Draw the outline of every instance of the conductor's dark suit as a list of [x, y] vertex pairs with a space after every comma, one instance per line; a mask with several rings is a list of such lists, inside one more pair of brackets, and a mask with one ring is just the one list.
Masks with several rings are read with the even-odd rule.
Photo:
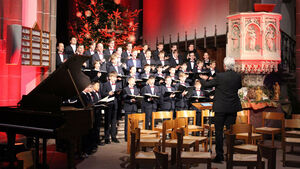
[[213, 104], [213, 111], [215, 112], [215, 116], [216, 142], [216, 152], [218, 157], [223, 159], [223, 128], [225, 123], [227, 129], [229, 129], [231, 125], [235, 123], [237, 112], [242, 110], [240, 100], [238, 95], [238, 91], [242, 86], [241, 79], [241, 75], [231, 70], [227, 70], [226, 72], [216, 74], [215, 78], [213, 80], [207, 81], [200, 79], [201, 83], [203, 87], [215, 87], [215, 92]]

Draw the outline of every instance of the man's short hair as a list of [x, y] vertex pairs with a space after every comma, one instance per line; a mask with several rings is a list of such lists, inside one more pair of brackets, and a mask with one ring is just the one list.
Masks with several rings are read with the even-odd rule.
[[186, 74], [184, 72], [180, 72], [179, 75], [179, 77], [186, 77]]
[[165, 52], [164, 51], [160, 51], [159, 54], [160, 55], [161, 54], [165, 54]]
[[118, 75], [116, 71], [113, 71], [109, 73], [109, 77], [117, 77]]
[[150, 75], [149, 78], [150, 79], [155, 79], [155, 76], [154, 75]]
[[149, 66], [150, 68], [150, 64], [146, 64], [145, 63], [144, 68]]

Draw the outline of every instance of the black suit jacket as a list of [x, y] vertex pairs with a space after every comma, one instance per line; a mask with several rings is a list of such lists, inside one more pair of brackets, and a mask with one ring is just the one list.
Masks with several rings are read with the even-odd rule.
[[[89, 69], [93, 68], [93, 57], [91, 57], [94, 55], [92, 55], [90, 50], [88, 50], [84, 52], [84, 55], [87, 56], [91, 56], [86, 62], [87, 63], [87, 67], [85, 68], [91, 68]], [[94, 53], [95, 55], [95, 50]]]
[[91, 93], [92, 95], [94, 104], [96, 104], [100, 99], [101, 101], [101, 96], [100, 92], [92, 91]]
[[[214, 74], [211, 70], [210, 68], [209, 70], [209, 76], [214, 77], [215, 77], [218, 72], [218, 70], [216, 68]], [[213, 73], [213, 74], [212, 75], [212, 73]]]
[[125, 60], [127, 62], [129, 56], [128, 55], [127, 51], [123, 51], [121, 54], [121, 58]]
[[[175, 98], [171, 98], [170, 96], [164, 96], [166, 92], [167, 91], [168, 91], [167, 87], [164, 85], [162, 86], [161, 87], [161, 91], [160, 106], [160, 110], [174, 110], [175, 108]], [[170, 90], [175, 91], [175, 88], [173, 87], [170, 88], [172, 89]]]
[[170, 56], [169, 61], [170, 66], [175, 67], [178, 65], [181, 65], [183, 63], [183, 59], [182, 61], [181, 57], [178, 56], [178, 58], [179, 64], [177, 64], [175, 58], [174, 60], [173, 56]]
[[[143, 69], [144, 67], [147, 63], [146, 59], [141, 61], [142, 67]], [[156, 61], [153, 59], [150, 60], [150, 65], [156, 65]]]
[[112, 64], [108, 64], [107, 69], [107, 73], [112, 73], [110, 72], [115, 71], [119, 73], [118, 74], [124, 75], [124, 74], [123, 70], [121, 66], [118, 66], [118, 72], [113, 65]]
[[[183, 95], [181, 94], [179, 95], [177, 95], [179, 96], [175, 98], [175, 106], [181, 108], [188, 107], [188, 99], [185, 94], [185, 96], [181, 96]], [[180, 85], [180, 83], [177, 83], [175, 86], [175, 88], [177, 91]], [[189, 86], [189, 84], [187, 83], [185, 83], [185, 86]]]
[[[136, 102], [131, 102], [129, 101], [133, 98], [129, 97], [129, 95], [133, 95], [132, 94], [129, 87], [128, 86], [124, 88], [123, 91], [123, 96], [124, 104], [123, 108], [125, 112], [128, 112], [132, 113], [137, 112], [137, 106]], [[140, 93], [139, 89], [136, 87], [134, 87], [134, 95], [139, 95]]]
[[[143, 96], [148, 93], [149, 94], [160, 96], [161, 95], [160, 90], [161, 89], [157, 86], [154, 87], [154, 93], [151, 93], [151, 89], [149, 85], [147, 85], [143, 87], [141, 91], [141, 95], [143, 95]], [[157, 109], [157, 104], [159, 101], [159, 99], [154, 99], [153, 101], [149, 101], [145, 99], [144, 100], [142, 104], [143, 107], [151, 109]]]
[[234, 113], [242, 110], [240, 99], [238, 95], [238, 90], [242, 87], [241, 76], [241, 75], [233, 71], [229, 70], [228, 71], [216, 74], [216, 76], [213, 80], [209, 81], [204, 81], [206, 80], [200, 79], [200, 80], [203, 87], [215, 87], [215, 92], [213, 104], [213, 111], [217, 113], [217, 112], [230, 113]]
[[[107, 82], [103, 84], [101, 92], [101, 95], [103, 98], [109, 95], [109, 92], [112, 91], [112, 87], [109, 80], [108, 82], [107, 80]], [[116, 81], [116, 87], [115, 91], [121, 90], [122, 88], [122, 87], [121, 83], [117, 83]], [[115, 97], [114, 101], [109, 104], [112, 104], [118, 105], [118, 96], [115, 96]]]
[[[111, 56], [110, 51], [111, 50], [107, 49], [103, 51], [104, 57], [105, 59], [109, 60], [110, 56]], [[114, 48], [113, 52], [114, 54], [116, 50]]]
[[65, 50], [64, 48], [65, 53], [68, 57], [69, 58], [73, 56], [75, 54], [72, 47], [69, 45], [70, 46], [66, 46]]
[[188, 61], [187, 64], [187, 71], [195, 72], [193, 71], [198, 68], [196, 66], [196, 61], [194, 61], [194, 65], [193, 69], [190, 61]]
[[[63, 62], [61, 60], [60, 56], [56, 51], [56, 68], [58, 68]], [[65, 61], [68, 57], [66, 54], [63, 54], [63, 58]]]
[[[170, 66], [169, 60], [165, 60], [163, 67], [164, 66]], [[162, 64], [161, 60], [157, 60], [156, 63], [156, 65], [160, 65], [158, 64], [162, 65]]]
[[153, 58], [153, 59], [158, 60], [159, 60], [159, 56], [157, 55], [159, 55], [159, 51], [157, 50], [155, 50], [155, 52], [154, 50], [152, 54]]
[[142, 50], [138, 55], [138, 57], [141, 61], [146, 59], [145, 54]]

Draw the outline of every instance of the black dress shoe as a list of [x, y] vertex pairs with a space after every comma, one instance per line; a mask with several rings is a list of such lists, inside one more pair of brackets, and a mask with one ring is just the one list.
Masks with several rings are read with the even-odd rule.
[[112, 142], [116, 143], [120, 143], [120, 142], [117, 138], [113, 138], [112, 141]]
[[100, 141], [101, 142], [96, 143], [98, 144], [96, 145], [103, 146], [106, 144], [104, 143]]
[[105, 144], [110, 144], [111, 143], [109, 139], [105, 139]]
[[86, 153], [82, 153], [80, 156], [81, 160], [82, 159], [88, 158], [88, 154]]
[[99, 147], [94, 147], [86, 153], [89, 155], [91, 155], [97, 152], [98, 148]]
[[211, 161], [214, 163], [222, 163], [223, 160], [224, 162], [224, 157], [222, 156], [217, 156]]

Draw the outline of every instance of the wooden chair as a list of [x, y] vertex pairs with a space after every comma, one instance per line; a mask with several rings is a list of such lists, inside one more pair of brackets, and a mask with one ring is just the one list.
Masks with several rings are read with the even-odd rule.
[[[246, 166], [249, 168], [253, 168], [257, 166], [264, 166], [264, 162], [263, 164], [260, 155], [258, 155], [258, 151], [255, 153], [250, 152], [251, 153], [241, 153], [241, 150], [235, 148], [235, 134], [226, 134], [226, 141], [227, 147], [226, 168], [228, 169], [232, 169], [234, 165], [235, 166]], [[235, 153], [238, 151], [240, 153]], [[249, 151], [246, 151], [244, 152], [248, 152]]]
[[[192, 136], [188, 135], [187, 137], [186, 135], [182, 137], [184, 138], [182, 139], [187, 140], [191, 140], [195, 141], [195, 151], [199, 151], [199, 146], [197, 145], [202, 144], [204, 148], [204, 151], [207, 151], [208, 140], [207, 137], [199, 136]], [[177, 129], [179, 128], [183, 128], [185, 133], [187, 132], [187, 123], [186, 118], [176, 118], [175, 120], [175, 124]]]
[[252, 137], [252, 125], [250, 124], [236, 124], [232, 125], [230, 130], [230, 134], [234, 134], [236, 136], [235, 139], [237, 140], [241, 140], [237, 138], [238, 134], [243, 133], [247, 134], [245, 138], [243, 138], [241, 139], [245, 141], [244, 142], [243, 144], [235, 145], [232, 147], [234, 148], [236, 152], [244, 154], [256, 154], [258, 149], [256, 145], [251, 144], [252, 142], [251, 135]]
[[[210, 116], [214, 116], [214, 112], [211, 112], [210, 114], [210, 110], [206, 109], [204, 110], [202, 110], [201, 115], [201, 122], [202, 128], [207, 129], [209, 128], [209, 124], [207, 123], [205, 123], [205, 118], [210, 118], [208, 117], [213, 118]], [[211, 124], [211, 128], [214, 132], [214, 129], [215, 131], [214, 124]]]
[[[143, 134], [145, 135], [140, 134], [139, 146], [145, 150], [148, 147], [154, 147], [159, 141], [161, 139], [156, 137], [158, 136], [152, 137], [154, 136], [150, 137], [145, 137], [149, 134]], [[129, 121], [130, 131], [133, 131], [137, 128], [139, 128], [139, 119], [130, 118]], [[128, 138], [127, 143], [127, 153], [131, 152], [130, 151], [131, 138]], [[141, 134], [141, 129], [140, 132]], [[157, 132], [156, 130], [155, 132]]]
[[[209, 124], [207, 123], [205, 123], [205, 118], [211, 118], [207, 120], [212, 120], [212, 117], [213, 119], [215, 113], [208, 109], [204, 109], [203, 111], [202, 109], [201, 116], [201, 122], [202, 128], [206, 129], [206, 131], [207, 129], [209, 133], [208, 133], [210, 137], [209, 138], [209, 144], [210, 148], [209, 148], [211, 151], [212, 147], [212, 139], [213, 133], [215, 130], [214, 124], [211, 124], [211, 127], [209, 127]], [[210, 128], [210, 130], [208, 129]], [[202, 135], [204, 135], [203, 133]], [[224, 129], [225, 131], [225, 128]]]
[[[275, 134], [281, 134], [284, 129], [284, 113], [272, 112], [263, 112], [262, 123], [262, 127], [259, 127], [255, 129], [256, 134], [257, 133], [260, 133], [264, 135], [264, 134], [268, 134], [272, 135], [272, 145], [274, 148], [274, 138]], [[268, 120], [276, 120], [281, 121], [281, 128], [266, 127], [265, 125], [265, 121]]]
[[177, 169], [182, 169], [182, 165], [184, 164], [188, 167], [185, 168], [190, 168], [190, 165], [196, 163], [206, 163], [207, 165], [207, 169], [211, 169], [211, 153], [207, 152], [190, 152], [182, 151], [183, 147], [183, 145], [184, 139], [183, 141], [184, 129], [182, 128], [176, 130], [177, 138]]
[[[160, 132], [162, 132], [162, 125], [160, 125], [156, 126], [155, 124], [157, 120], [158, 120], [162, 121], [163, 124], [163, 121], [167, 120], [172, 120], [173, 118], [173, 113], [172, 111], [168, 112], [170, 111], [159, 111], [157, 112], [152, 112], [152, 130]], [[166, 131], [169, 133], [170, 133], [170, 131]]]
[[140, 164], [147, 164], [151, 165], [155, 164], [156, 160], [154, 152], [146, 152], [140, 151], [140, 132], [140, 128], [137, 128], [132, 131], [131, 132], [130, 157], [130, 168], [132, 169], [139, 168]]
[[[267, 146], [260, 144], [258, 144], [258, 154], [259, 158], [266, 158], [268, 161], [268, 165], [267, 165], [268, 167], [266, 168], [271, 169], [276, 169], [276, 148], [274, 147]], [[262, 163], [258, 163], [257, 168], [262, 169], [264, 169], [264, 162], [260, 162]]]
[[300, 114], [292, 114], [292, 119], [300, 119]]
[[168, 169], [169, 167], [168, 153], [164, 152], [161, 152], [159, 147], [157, 146], [155, 146], [155, 148], [153, 150], [154, 153], [156, 158], [156, 165], [155, 169]]
[[[176, 118], [184, 118], [186, 119], [186, 123], [188, 124], [187, 131], [185, 133], [186, 136], [189, 135], [190, 132], [199, 132], [203, 133], [204, 132], [204, 128], [201, 126], [197, 126], [196, 123], [196, 111], [194, 110], [183, 110], [181, 111], [176, 111]], [[189, 123], [190, 122], [190, 118], [194, 119], [192, 120], [192, 124]]]
[[[136, 113], [134, 114], [129, 114], [128, 117], [128, 125], [129, 123], [129, 119], [136, 119], [139, 121], [137, 122], [142, 122], [142, 123], [141, 127], [139, 124], [141, 123], [138, 123], [139, 126], [137, 127], [141, 128], [141, 137], [155, 137], [159, 138], [159, 133], [158, 131], [150, 130], [146, 130], [145, 127], [145, 113]], [[130, 126], [128, 126], [128, 134], [130, 131]]]
[[[162, 139], [162, 152], [165, 152], [165, 148], [167, 147], [171, 148], [171, 164], [175, 164], [176, 160], [176, 154], [177, 142], [175, 130], [176, 128], [176, 120], [167, 120], [163, 122]], [[195, 140], [184, 140], [182, 145], [185, 150], [188, 151], [193, 147], [195, 152], [198, 148], [199, 150], [199, 142], [193, 141]], [[167, 139], [167, 135], [171, 135], [170, 139]], [[168, 131], [170, 132], [167, 132]]]
[[[287, 154], [286, 150], [288, 145], [292, 147], [291, 148], [294, 146], [300, 146], [300, 130], [299, 132], [300, 126], [300, 119], [286, 119], [285, 122], [285, 129], [290, 131], [283, 131], [282, 147], [283, 151], [283, 166], [292, 167], [298, 167], [300, 166], [300, 162], [296, 161], [286, 160], [286, 154]], [[292, 155], [295, 152], [291, 152]], [[289, 130], [289, 129], [293, 129], [293, 130]], [[294, 130], [296, 129], [298, 129], [299, 130]]]

